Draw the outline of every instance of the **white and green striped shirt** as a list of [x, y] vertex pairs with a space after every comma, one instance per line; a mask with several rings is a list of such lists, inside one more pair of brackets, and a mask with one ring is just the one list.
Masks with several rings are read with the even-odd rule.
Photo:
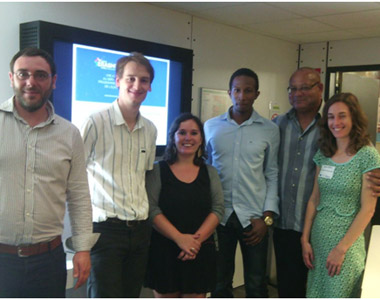
[[155, 157], [157, 130], [152, 122], [140, 115], [134, 128], [131, 132], [126, 124], [116, 100], [108, 109], [91, 115], [85, 123], [81, 130], [82, 137], [85, 145], [85, 154], [87, 161], [87, 172], [89, 180], [94, 222], [101, 222], [109, 218], [118, 218], [122, 220], [144, 220], [148, 218], [149, 207], [145, 185], [145, 172], [152, 169]]

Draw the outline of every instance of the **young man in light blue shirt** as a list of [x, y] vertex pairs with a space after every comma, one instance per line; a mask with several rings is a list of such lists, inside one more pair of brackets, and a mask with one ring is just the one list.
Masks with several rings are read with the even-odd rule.
[[212, 293], [212, 297], [232, 297], [232, 285], [236, 247], [238, 240], [242, 251], [246, 297], [268, 297], [266, 282], [266, 270], [268, 239], [268, 226], [272, 225], [274, 217], [279, 214], [277, 189], [278, 177], [277, 157], [280, 137], [278, 127], [272, 122], [260, 116], [253, 108], [253, 104], [259, 95], [259, 82], [256, 73], [249, 69], [244, 68], [236, 71], [231, 77], [228, 92], [232, 101], [232, 107], [224, 114], [209, 120], [205, 124], [205, 129], [209, 161], [218, 171], [222, 182], [225, 202], [225, 215], [217, 230], [219, 244], [217, 285], [216, 290]]

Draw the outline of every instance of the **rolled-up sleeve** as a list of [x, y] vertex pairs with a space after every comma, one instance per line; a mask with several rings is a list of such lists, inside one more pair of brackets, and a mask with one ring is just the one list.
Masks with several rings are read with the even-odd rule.
[[84, 154], [84, 147], [82, 139], [78, 130], [73, 135], [73, 142], [72, 147], [73, 151], [71, 164], [67, 186], [67, 203], [71, 226], [72, 236], [66, 242], [66, 246], [70, 249], [76, 251], [89, 251], [96, 242], [100, 234], [93, 233], [92, 218], [92, 210], [89, 191]]

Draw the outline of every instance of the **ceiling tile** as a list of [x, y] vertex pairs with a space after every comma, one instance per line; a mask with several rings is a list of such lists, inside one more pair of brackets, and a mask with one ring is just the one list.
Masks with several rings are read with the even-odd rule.
[[151, 2], [150, 4], [178, 11], [209, 20], [228, 25], [256, 33], [292, 42], [304, 43], [311, 42], [317, 42], [380, 36], [380, 2]]
[[362, 35], [364, 37], [379, 37], [380, 35], [380, 27], [378, 26], [374, 27], [369, 27], [357, 29], [350, 29], [349, 31], [354, 33], [358, 35]]
[[337, 30], [331, 26], [309, 19], [297, 19], [295, 20], [286, 21], [254, 24], [250, 24], [243, 26], [247, 29], [260, 30], [258, 31], [271, 34], [282, 35], [292, 34], [307, 33], [312, 33], [319, 32]]
[[274, 20], [285, 20], [297, 18], [301, 18], [300, 17], [284, 10], [280, 8], [278, 8], [268, 5], [265, 3], [241, 3], [238, 5], [227, 7], [220, 7], [213, 9], [203, 11], [199, 12], [199, 16], [232, 25], [238, 25], [252, 23], [270, 22]]
[[374, 9], [379, 9], [379, 3], [371, 2], [291, 2], [293, 3], [285, 2], [281, 2], [279, 3], [273, 2], [268, 4], [279, 7], [297, 14], [308, 17], [321, 16], [339, 14], [353, 12], [364, 11], [368, 11]]
[[221, 7], [227, 7], [236, 5], [240, 5], [235, 2], [150, 2], [149, 4], [156, 6], [189, 13], [198, 12], [206, 10], [213, 9]]
[[310, 34], [304, 33], [294, 34], [290, 34], [278, 36], [278, 38], [295, 42], [302, 44], [304, 43], [308, 43], [328, 41], [338, 40], [353, 39], [358, 38], [357, 34], [350, 32], [341, 30], [337, 30], [335, 31], [317, 32]]
[[380, 9], [376, 10], [363, 12], [351, 13], [337, 15], [327, 16], [316, 17], [313, 19], [343, 29], [380, 26]]

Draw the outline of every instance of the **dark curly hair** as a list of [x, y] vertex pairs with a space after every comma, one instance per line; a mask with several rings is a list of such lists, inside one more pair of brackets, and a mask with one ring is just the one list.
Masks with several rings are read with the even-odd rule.
[[229, 83], [229, 89], [231, 92], [232, 88], [233, 81], [236, 77], [241, 76], [245, 76], [250, 77], [254, 79], [256, 83], [256, 91], [260, 90], [259, 89], [259, 81], [258, 76], [253, 70], [246, 68], [241, 68], [237, 70], [231, 75]]
[[351, 114], [352, 124], [352, 128], [349, 135], [350, 139], [347, 151], [350, 155], [357, 153], [363, 146], [370, 145], [370, 138], [367, 130], [368, 126], [368, 121], [366, 116], [360, 106], [357, 97], [351, 93], [340, 93], [331, 97], [326, 103], [323, 109], [323, 115], [319, 122], [320, 132], [319, 144], [321, 152], [327, 157], [332, 157], [337, 150], [336, 140], [328, 126], [328, 112], [330, 107], [337, 102], [341, 102], [347, 105]]
[[169, 165], [174, 164], [177, 160], [177, 151], [175, 143], [175, 139], [174, 135], [179, 128], [181, 123], [189, 120], [193, 120], [198, 126], [201, 134], [202, 142], [199, 148], [201, 152], [199, 156], [195, 154], [194, 160], [194, 164], [198, 166], [204, 163], [207, 158], [207, 154], [205, 148], [205, 135], [202, 123], [199, 118], [195, 116], [190, 113], [183, 113], [176, 118], [173, 122], [169, 130], [168, 138], [168, 142], [164, 153], [163, 160], [166, 161]]

